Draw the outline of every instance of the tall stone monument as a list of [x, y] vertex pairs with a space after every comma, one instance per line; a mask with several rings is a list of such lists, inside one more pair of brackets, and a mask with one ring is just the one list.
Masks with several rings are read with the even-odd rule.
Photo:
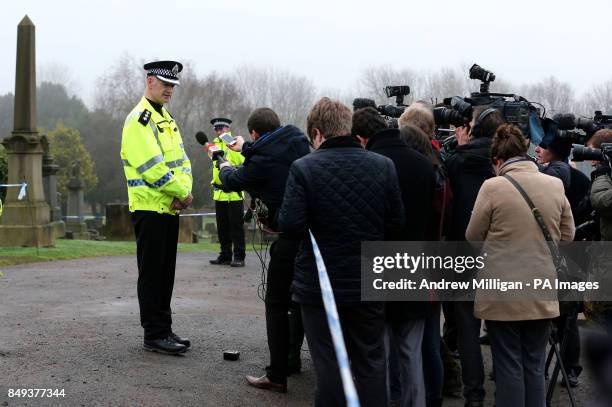
[[50, 221], [50, 209], [45, 199], [42, 180], [42, 162], [44, 150], [36, 124], [36, 72], [35, 49], [35, 26], [26, 15], [18, 26], [16, 69], [14, 119], [14, 127], [11, 137], [5, 138], [2, 142], [7, 151], [8, 165], [8, 184], [27, 183], [27, 194], [23, 200], [18, 199], [18, 188], [10, 188], [7, 193], [3, 214], [0, 218], [0, 246], [31, 246], [42, 247], [54, 245], [54, 238]]

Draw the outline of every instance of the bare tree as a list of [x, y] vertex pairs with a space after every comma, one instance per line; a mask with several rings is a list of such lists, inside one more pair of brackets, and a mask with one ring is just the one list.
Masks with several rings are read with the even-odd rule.
[[575, 102], [574, 91], [569, 83], [558, 80], [555, 76], [551, 76], [539, 82], [532, 85], [523, 85], [521, 88], [521, 94], [531, 101], [540, 103], [545, 106], [547, 115], [551, 116], [557, 113], [567, 113], [572, 111], [575, 107]]
[[63, 85], [69, 95], [73, 96], [81, 92], [81, 87], [76, 79], [72, 70], [67, 66], [63, 64], [55, 62], [41, 64], [37, 71], [37, 84], [39, 87], [41, 83], [48, 82]]
[[389, 65], [383, 65], [370, 67], [364, 70], [359, 82], [360, 97], [365, 97], [374, 99], [377, 104], [387, 104], [395, 102], [386, 96], [384, 89], [387, 86], [407, 85], [411, 87], [411, 92], [405, 99], [403, 103], [408, 104], [414, 100], [416, 94], [420, 94], [420, 75], [415, 71], [409, 68], [395, 69]]
[[592, 86], [583, 96], [577, 110], [578, 113], [589, 117], [593, 116], [594, 111], [600, 110], [605, 114], [612, 114], [612, 78], [601, 84]]
[[432, 72], [424, 76], [423, 84], [420, 97], [422, 99], [434, 102], [441, 102], [443, 98], [451, 96], [467, 96], [470, 92], [477, 89], [477, 85], [468, 77], [468, 70], [462, 66], [455, 68], [442, 68], [436, 72]]
[[292, 124], [304, 128], [306, 117], [315, 99], [315, 87], [312, 81], [306, 77], [294, 74], [287, 71], [279, 71], [270, 67], [256, 68], [242, 66], [234, 72], [233, 78], [246, 105], [252, 108], [267, 106], [276, 111], [283, 123]]
[[106, 111], [114, 118], [123, 120], [132, 109], [143, 94], [144, 84], [144, 78], [142, 68], [143, 64], [138, 62], [133, 57], [128, 54], [123, 54], [120, 58], [106, 74], [98, 79], [96, 83], [96, 89], [94, 99], [94, 108]]

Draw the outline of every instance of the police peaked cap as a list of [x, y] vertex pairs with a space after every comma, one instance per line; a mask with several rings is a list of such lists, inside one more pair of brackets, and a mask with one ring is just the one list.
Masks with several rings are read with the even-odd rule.
[[211, 123], [213, 127], [230, 127], [230, 125], [232, 122], [232, 120], [225, 118], [215, 118], [211, 120]]
[[154, 61], [156, 62], [151, 62], [144, 65], [144, 69], [147, 71], [147, 76], [153, 76], [157, 77], [161, 81], [175, 85], [180, 85], [179, 80], [178, 73], [182, 72], [183, 66], [180, 62], [172, 61]]

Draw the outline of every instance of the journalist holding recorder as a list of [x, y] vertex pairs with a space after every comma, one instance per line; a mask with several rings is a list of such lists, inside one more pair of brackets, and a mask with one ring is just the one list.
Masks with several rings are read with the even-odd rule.
[[[536, 164], [526, 156], [528, 144], [519, 127], [505, 123], [498, 128], [492, 141], [491, 154], [497, 176], [485, 181], [478, 194], [466, 233], [467, 241], [505, 241], [508, 249], [490, 253], [483, 277], [507, 280], [520, 280], [520, 272], [528, 268], [531, 278], [554, 279], [557, 272], [542, 228], [532, 213], [527, 196], [539, 211], [553, 241], [572, 241], [574, 234], [574, 224], [569, 202], [565, 196], [562, 180], [540, 173]], [[545, 406], [544, 366], [546, 345], [551, 331], [551, 319], [559, 316], [559, 302], [554, 300], [532, 299], [523, 301], [499, 298], [494, 301], [484, 299], [477, 290], [474, 310], [475, 316], [487, 321], [496, 380], [495, 402], [497, 407]], [[520, 256], [512, 256], [510, 242], [532, 242], [534, 248], [520, 252]]]
[[[277, 231], [277, 214], [282, 203], [290, 166], [294, 161], [310, 152], [308, 139], [298, 128], [292, 125], [281, 126], [279, 117], [271, 108], [258, 108], [249, 117], [247, 125], [252, 142], [246, 142], [240, 137], [236, 137], [236, 144], [230, 147], [235, 151], [241, 151], [245, 158], [243, 165], [234, 168], [228, 161], [219, 164], [221, 189], [232, 191], [246, 190], [253, 198], [262, 202], [267, 209], [267, 214], [258, 217], [268, 230]], [[291, 303], [290, 286], [293, 276], [294, 263], [300, 240], [295, 240], [284, 234], [278, 234], [278, 239], [270, 246], [270, 259], [266, 283], [265, 306], [266, 324], [270, 357], [270, 364], [266, 369], [266, 374], [260, 377], [246, 376], [247, 381], [250, 385], [258, 388], [280, 392], [287, 392], [287, 375], [300, 370], [299, 353], [303, 336], [301, 321], [291, 324], [293, 337], [300, 337], [290, 349], [290, 331], [289, 310], [296, 305]], [[291, 316], [299, 316], [299, 311], [294, 311]], [[293, 364], [289, 365], [290, 357]]]

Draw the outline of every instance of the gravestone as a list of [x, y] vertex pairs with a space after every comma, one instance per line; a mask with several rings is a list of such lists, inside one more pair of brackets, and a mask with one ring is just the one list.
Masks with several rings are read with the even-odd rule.
[[134, 232], [131, 220], [128, 204], [107, 204], [105, 216], [106, 222], [104, 229], [104, 235], [106, 240], [117, 241], [128, 241], [135, 240]]
[[89, 239], [89, 234], [87, 230], [87, 226], [84, 220], [84, 199], [83, 184], [80, 171], [80, 161], [77, 160], [71, 164], [71, 178], [70, 178], [67, 186], [68, 190], [68, 198], [66, 224], [66, 230], [71, 232], [75, 239]]
[[57, 188], [57, 174], [59, 170], [59, 166], [55, 164], [54, 157], [50, 154], [48, 142], [46, 136], [41, 136], [41, 141], [43, 145], [43, 149], [44, 153], [42, 170], [43, 174], [43, 187], [46, 201], [50, 208], [50, 219], [54, 238], [65, 236], [65, 224], [62, 220]]

